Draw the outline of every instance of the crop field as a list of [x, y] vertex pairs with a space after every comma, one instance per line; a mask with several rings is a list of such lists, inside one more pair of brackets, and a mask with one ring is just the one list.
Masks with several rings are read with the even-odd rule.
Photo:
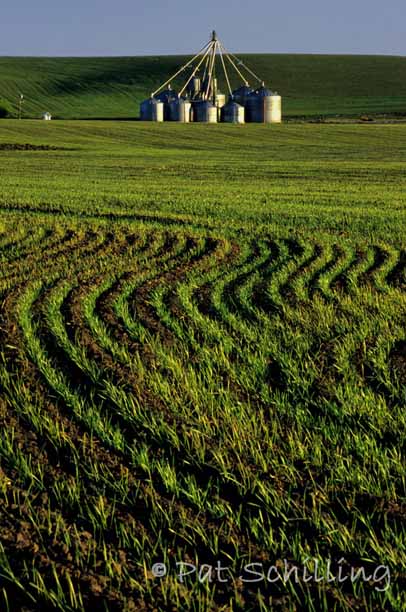
[[405, 473], [406, 387], [406, 125], [366, 125], [203, 126], [120, 122], [43, 122], [1, 120], [0, 129], [0, 611], [149, 610], [403, 611], [406, 606]]

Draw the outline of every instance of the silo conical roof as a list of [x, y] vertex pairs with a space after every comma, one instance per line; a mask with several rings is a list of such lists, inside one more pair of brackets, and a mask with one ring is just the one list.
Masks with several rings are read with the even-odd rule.
[[169, 86], [169, 88], [163, 91], [156, 96], [156, 99], [162, 102], [166, 103], [170, 102], [178, 97], [178, 93], [170, 88]]
[[264, 97], [271, 96], [273, 95], [271, 90], [262, 85], [261, 87], [256, 90], [250, 95], [255, 95], [260, 97]]

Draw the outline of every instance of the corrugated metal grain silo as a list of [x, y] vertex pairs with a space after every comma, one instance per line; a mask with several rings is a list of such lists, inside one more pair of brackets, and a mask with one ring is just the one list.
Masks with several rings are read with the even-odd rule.
[[149, 121], [164, 122], [164, 104], [153, 97], [141, 102], [140, 109], [140, 117], [141, 121]]
[[226, 103], [226, 95], [220, 92], [217, 92], [214, 99], [215, 106], [216, 106], [221, 109]]
[[242, 86], [236, 89], [232, 92], [233, 100], [239, 104], [243, 106], [245, 106], [248, 97], [253, 91], [253, 89], [247, 85], [242, 85]]
[[279, 96], [276, 92], [272, 94], [271, 99], [271, 123], [281, 123], [282, 121], [282, 99], [280, 95]]
[[245, 123], [245, 108], [236, 102], [231, 98], [221, 109], [221, 121], [227, 123], [234, 123], [241, 124]]
[[172, 90], [170, 84], [167, 89], [163, 91], [156, 96], [156, 99], [164, 104], [164, 120], [168, 122], [171, 118], [171, 113], [170, 106], [171, 102], [177, 99], [178, 95], [176, 91]]
[[245, 106], [246, 110], [246, 122], [265, 123], [272, 123], [272, 92], [263, 85], [260, 88], [253, 92], [247, 97]]
[[218, 119], [218, 111], [217, 107], [213, 105], [210, 101], [206, 100], [201, 100], [193, 102], [193, 111], [194, 121], [198, 122], [213, 123], [217, 123]]
[[221, 110], [224, 106], [226, 102], [226, 95], [218, 91], [215, 96], [214, 99], [214, 104], [216, 107], [218, 111], [218, 121], [221, 121]]
[[189, 123], [191, 119], [191, 111], [192, 105], [190, 101], [182, 97], [178, 97], [170, 102], [170, 117], [171, 121], [175, 121], [183, 123]]

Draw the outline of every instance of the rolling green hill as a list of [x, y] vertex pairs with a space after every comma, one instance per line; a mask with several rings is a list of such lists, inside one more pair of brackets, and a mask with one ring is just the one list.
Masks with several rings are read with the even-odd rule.
[[[62, 58], [0, 58], [0, 98], [15, 108], [20, 91], [25, 95], [24, 117], [37, 118], [46, 110], [60, 118], [130, 118], [138, 116], [138, 103], [147, 96], [187, 59], [182, 56], [158, 57]], [[406, 57], [378, 56], [268, 55], [241, 55], [244, 61], [263, 77], [267, 84], [283, 96], [285, 116], [358, 116], [362, 114], [406, 114]]]

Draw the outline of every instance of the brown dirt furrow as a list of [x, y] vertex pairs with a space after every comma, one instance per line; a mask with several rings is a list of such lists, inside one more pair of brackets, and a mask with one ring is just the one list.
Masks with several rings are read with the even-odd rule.
[[349, 289], [348, 274], [355, 268], [361, 264], [366, 255], [366, 251], [356, 248], [354, 258], [350, 263], [347, 268], [340, 273], [334, 280], [331, 285], [332, 291], [341, 291], [348, 294]]
[[358, 284], [361, 286], [370, 285], [374, 285], [373, 275], [382, 265], [386, 261], [388, 256], [383, 249], [377, 246], [374, 246], [374, 261], [372, 265], [358, 277]]
[[308, 259], [298, 266], [289, 276], [285, 283], [280, 286], [280, 293], [283, 297], [289, 304], [293, 306], [297, 304], [298, 300], [293, 285], [295, 280], [306, 274], [307, 270], [321, 257], [323, 251], [321, 246], [315, 243], [313, 252]]
[[402, 385], [406, 385], [406, 341], [402, 340], [397, 342], [393, 347], [390, 353], [389, 360], [389, 366], [390, 370], [394, 373], [397, 379]]
[[337, 263], [345, 257], [345, 252], [338, 244], [334, 244], [332, 248], [333, 254], [332, 258], [319, 270], [314, 275], [308, 282], [309, 292], [310, 299], [316, 294], [319, 296], [323, 296], [321, 289], [317, 285], [320, 279], [324, 274], [328, 272], [337, 265]]
[[396, 288], [404, 290], [406, 289], [406, 250], [401, 250], [400, 252], [399, 259], [395, 267], [390, 273], [388, 277], [388, 284]]

